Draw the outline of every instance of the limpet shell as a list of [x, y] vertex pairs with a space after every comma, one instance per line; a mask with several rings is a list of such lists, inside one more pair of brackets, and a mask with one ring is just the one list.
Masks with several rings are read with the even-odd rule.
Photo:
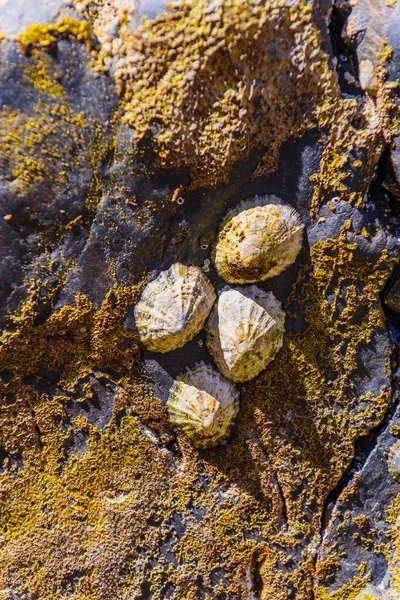
[[297, 211], [274, 196], [257, 196], [252, 199], [240, 203], [236, 208], [228, 213], [221, 225], [216, 245], [213, 254], [213, 260], [219, 276], [229, 283], [245, 284], [264, 280], [277, 276], [294, 262], [301, 248], [304, 226]]
[[149, 350], [164, 353], [179, 348], [194, 337], [201, 330], [206, 319], [216, 298], [214, 290], [211, 284], [200, 268], [192, 266], [186, 266], [180, 263], [175, 263], [167, 270], [160, 273], [156, 279], [146, 285], [140, 299], [135, 308], [135, 320], [141, 341]]
[[167, 404], [171, 423], [181, 431], [190, 441], [195, 448], [206, 448], [216, 446], [229, 435], [239, 408], [239, 393], [234, 384], [223, 377], [215, 368], [208, 364], [200, 362], [177, 378], [171, 390]]
[[341, 36], [344, 41], [349, 44], [354, 44], [357, 46], [360, 44], [366, 32], [368, 24], [368, 19], [367, 15], [363, 12], [359, 10], [353, 9], [345, 21]]
[[283, 343], [285, 314], [281, 308], [281, 304], [274, 296], [272, 292], [266, 292], [253, 285], [242, 288], [232, 288], [227, 286], [222, 290], [206, 324], [206, 341], [208, 349], [216, 364], [222, 373], [231, 380], [238, 382], [249, 381], [259, 374], [275, 357]]

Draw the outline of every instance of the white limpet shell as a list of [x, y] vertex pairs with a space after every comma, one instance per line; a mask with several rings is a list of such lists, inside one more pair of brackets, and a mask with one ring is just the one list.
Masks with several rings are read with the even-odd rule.
[[216, 245], [213, 252], [213, 260], [219, 276], [229, 283], [245, 284], [264, 280], [277, 276], [294, 262], [301, 248], [304, 226], [297, 211], [274, 196], [257, 196], [249, 200], [242, 202], [233, 210], [227, 214], [221, 225]]
[[195, 448], [203, 448], [214, 447], [223, 441], [229, 434], [239, 410], [239, 393], [235, 385], [226, 379], [212, 366], [201, 361], [176, 379], [171, 389], [167, 405], [171, 423], [181, 431], [190, 441]]
[[156, 279], [146, 285], [139, 301], [135, 308], [135, 320], [141, 340], [148, 350], [164, 353], [177, 349], [193, 338], [202, 328], [216, 298], [214, 290], [211, 284], [200, 268], [193, 266], [186, 266], [180, 263], [175, 263], [167, 270], [160, 273]]
[[249, 381], [258, 375], [273, 360], [283, 344], [285, 314], [281, 308], [281, 304], [274, 296], [272, 292], [266, 292], [253, 285], [242, 288], [231, 288], [227, 286], [222, 290], [206, 324], [206, 339], [208, 349], [216, 364], [222, 373], [231, 380], [238, 382]]

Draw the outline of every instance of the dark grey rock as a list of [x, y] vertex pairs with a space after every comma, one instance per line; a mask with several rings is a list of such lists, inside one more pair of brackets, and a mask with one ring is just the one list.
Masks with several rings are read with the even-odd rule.
[[[319, 553], [319, 561], [323, 564], [329, 555], [329, 550], [335, 545], [335, 556], [340, 557], [338, 566], [321, 583], [331, 592], [352, 581], [354, 577], [360, 574], [357, 568], [361, 562], [365, 563], [366, 571], [371, 572], [371, 585], [364, 590], [364, 594], [375, 593], [378, 597], [392, 600], [397, 597], [395, 591], [391, 592], [391, 576], [385, 556], [379, 550], [380, 545], [386, 544], [391, 545], [390, 538], [391, 525], [387, 521], [386, 512], [400, 491], [400, 484], [396, 473], [396, 454], [398, 446], [397, 429], [400, 423], [400, 411], [397, 406], [396, 413], [367, 440], [361, 439], [356, 447], [354, 464], [361, 460], [361, 468], [355, 468], [338, 499], [331, 507], [332, 513], [329, 521], [324, 528], [323, 540]], [[396, 406], [398, 399], [396, 394], [392, 407]]]
[[397, 183], [400, 187], [400, 136], [399, 136], [394, 139], [394, 147], [391, 153], [391, 157], [393, 169], [397, 182]]
[[[4, 324], [8, 296], [31, 275], [33, 257], [39, 258], [45, 244], [50, 250], [57, 249], [59, 231], [76, 219], [82, 219], [65, 237], [62, 244], [63, 257], [73, 260], [77, 258], [82, 248], [92, 216], [85, 200], [88, 194], [93, 176], [92, 158], [94, 151], [93, 143], [100, 130], [105, 145], [111, 133], [110, 119], [117, 100], [112, 83], [104, 78], [95, 78], [93, 72], [87, 65], [88, 57], [82, 46], [61, 40], [57, 45], [57, 56], [50, 58], [51, 67], [58, 76], [57, 80], [64, 92], [64, 101], [73, 116], [85, 119], [86, 127], [78, 131], [80, 139], [77, 145], [72, 132], [69, 139], [66, 125], [64, 135], [54, 135], [54, 158], [49, 158], [44, 148], [42, 157], [48, 170], [47, 178], [32, 185], [26, 193], [16, 193], [12, 172], [4, 165], [0, 190], [1, 205], [0, 214], [0, 227], [3, 233], [0, 238], [0, 252], [2, 279], [0, 291], [0, 324]], [[15, 44], [8, 43], [0, 53], [0, 105], [6, 110], [19, 111], [22, 117], [36, 118], [34, 107], [38, 101], [45, 103], [49, 101], [48, 94], [38, 91], [27, 79], [26, 70], [31, 60], [19, 52]], [[59, 173], [62, 169], [67, 171], [67, 185], [60, 182]], [[95, 167], [101, 172], [105, 168], [107, 157]], [[11, 214], [10, 220], [3, 219]], [[79, 168], [72, 166], [78, 162]], [[27, 252], [30, 258], [26, 261]]]
[[389, 287], [387, 292], [385, 296], [385, 305], [391, 310], [396, 313], [400, 314], [400, 278], [396, 277]]

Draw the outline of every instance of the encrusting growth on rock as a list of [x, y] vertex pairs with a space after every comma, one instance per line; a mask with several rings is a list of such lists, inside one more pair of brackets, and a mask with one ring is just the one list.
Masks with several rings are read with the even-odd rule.
[[225, 379], [222, 375], [211, 366], [202, 362], [197, 364], [193, 368], [177, 378], [173, 386], [167, 403], [171, 421], [191, 442], [197, 448], [206, 448], [215, 446], [228, 436], [239, 409], [239, 393], [233, 384]]
[[225, 376], [234, 381], [249, 381], [261, 372], [275, 357], [283, 343], [285, 315], [281, 308], [281, 304], [271, 292], [265, 292], [255, 286], [233, 289], [227, 286], [220, 295], [207, 323], [207, 346], [218, 367]]
[[277, 276], [294, 262], [301, 248], [304, 227], [297, 212], [291, 207], [282, 203], [279, 199], [273, 196], [258, 196], [241, 203], [233, 210], [229, 212], [222, 223], [214, 253], [214, 262], [219, 275], [228, 282], [242, 284], [262, 281]]
[[[280, 0], [183, 0], [132, 31], [145, 4], [129, 0], [72, 0], [72, 6], [86, 21], [66, 20], [31, 27], [1, 44], [2, 108], [1, 112], [2, 302], [0, 452], [0, 590], [8, 597], [86, 600], [150, 597], [154, 600], [194, 598], [300, 600], [368, 600], [398, 595], [398, 523], [400, 508], [397, 428], [379, 436], [386, 414], [392, 423], [394, 359], [388, 331], [397, 317], [382, 311], [380, 299], [394, 300], [386, 285], [398, 256], [394, 198], [382, 189], [391, 173], [385, 165], [399, 124], [393, 77], [373, 62], [372, 84], [364, 95], [363, 57], [354, 47], [336, 56], [346, 42], [338, 38], [349, 9], [337, 1], [332, 12], [321, 4]], [[179, 261], [209, 268], [208, 248], [230, 200], [234, 207], [249, 195], [275, 192], [297, 208], [308, 229], [308, 245], [272, 286], [283, 305], [287, 316], [282, 346], [266, 368], [249, 319], [246, 341], [221, 355], [236, 375], [251, 363], [251, 381], [236, 387], [194, 343], [175, 354], [140, 358], [139, 336], [132, 324], [132, 311], [148, 282], [141, 278], [163, 261], [160, 271]], [[197, 321], [195, 306], [208, 283], [206, 277], [187, 296], [166, 286], [163, 317], [183, 327], [170, 330], [162, 322], [153, 343], [171, 351], [205, 326], [215, 295], [208, 289]], [[363, 43], [375, 36], [376, 4], [358, 1], [351, 14], [363, 4], [374, 8]], [[334, 499], [351, 474], [341, 509]], [[396, 30], [396, 12], [381, 1], [382, 14], [392, 11], [390, 29]], [[226, 280], [236, 294], [246, 295], [237, 280]], [[230, 316], [231, 336], [239, 333], [239, 320]], [[391, 592], [381, 587], [380, 577], [395, 586]], [[364, 506], [369, 523], [358, 529]], [[368, 447], [366, 464], [358, 450]], [[346, 502], [357, 508], [348, 518]], [[254, 284], [237, 272], [244, 286]], [[253, 300], [257, 317], [262, 301]], [[276, 251], [280, 266], [285, 248]], [[353, 26], [349, 43], [359, 35]]]
[[157, 278], [146, 286], [140, 300], [135, 308], [135, 318], [141, 341], [150, 350], [162, 353], [177, 349], [190, 340], [201, 330], [215, 300], [215, 293], [210, 283], [199, 267], [187, 266], [175, 262], [168, 270], [161, 272]]

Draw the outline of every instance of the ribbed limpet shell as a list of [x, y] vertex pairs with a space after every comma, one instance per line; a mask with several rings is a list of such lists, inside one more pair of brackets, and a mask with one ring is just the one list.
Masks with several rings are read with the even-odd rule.
[[254, 285], [242, 288], [231, 288], [227, 286], [223, 289], [211, 313], [206, 325], [206, 339], [208, 349], [220, 371], [231, 380], [238, 382], [249, 381], [259, 374], [275, 357], [283, 343], [285, 314], [281, 308], [281, 304], [274, 296], [272, 292], [265, 292]]
[[242, 202], [233, 210], [229, 212], [223, 221], [219, 233], [217, 242], [213, 252], [213, 259], [218, 273], [226, 282], [243, 284], [261, 281], [277, 276], [294, 262], [301, 248], [304, 226], [297, 211], [274, 196], [257, 196], [252, 199]]
[[190, 441], [195, 448], [206, 448], [216, 446], [229, 435], [239, 408], [239, 393], [234, 384], [227, 380], [212, 366], [202, 362], [196, 364], [192, 369], [188, 369], [184, 374], [178, 377], [171, 389], [167, 405], [171, 423], [181, 431]]
[[186, 266], [180, 263], [175, 263], [167, 271], [162, 271], [156, 279], [146, 285], [139, 301], [135, 308], [135, 319], [141, 341], [150, 350], [163, 353], [179, 348], [194, 337], [201, 330], [215, 300], [215, 293], [211, 284], [200, 268], [192, 266]]

